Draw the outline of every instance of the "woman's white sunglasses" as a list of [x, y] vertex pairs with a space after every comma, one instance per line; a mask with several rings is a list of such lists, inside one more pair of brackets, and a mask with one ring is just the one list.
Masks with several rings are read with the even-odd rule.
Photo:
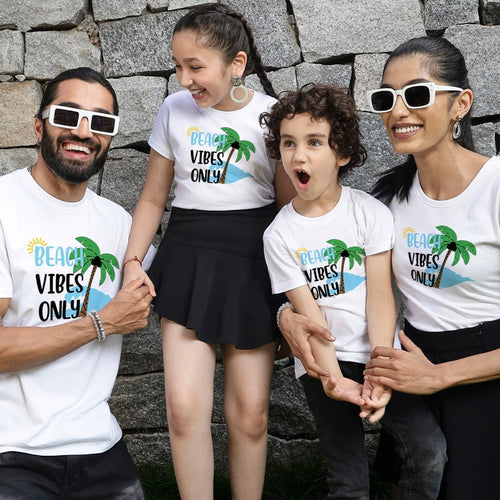
[[392, 111], [396, 103], [397, 96], [400, 95], [408, 109], [414, 109], [424, 108], [433, 105], [436, 91], [460, 92], [464, 89], [458, 87], [438, 85], [432, 82], [424, 82], [405, 86], [400, 90], [395, 90], [391, 88], [382, 88], [374, 90], [368, 92], [369, 102], [371, 110], [376, 113], [383, 113]]
[[87, 118], [89, 126], [89, 130], [94, 133], [113, 136], [117, 134], [119, 123], [119, 117], [114, 115], [58, 105], [52, 105], [43, 111], [41, 115], [42, 120], [48, 118], [51, 125], [69, 129], [77, 129], [81, 122], [82, 118]]

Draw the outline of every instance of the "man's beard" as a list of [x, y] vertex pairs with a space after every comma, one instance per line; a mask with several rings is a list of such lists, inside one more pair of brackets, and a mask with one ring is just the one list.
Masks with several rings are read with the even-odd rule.
[[[82, 139], [72, 135], [64, 137], [60, 136], [55, 142], [46, 129], [44, 129], [40, 146], [41, 154], [45, 162], [52, 172], [62, 179], [73, 184], [79, 184], [87, 181], [102, 169], [106, 160], [109, 144], [101, 154], [101, 147], [98, 142], [88, 139]], [[92, 147], [95, 155], [93, 161], [84, 166], [84, 161], [76, 160], [70, 160], [63, 157], [59, 151], [62, 147], [62, 143], [69, 140], [74, 142]]]

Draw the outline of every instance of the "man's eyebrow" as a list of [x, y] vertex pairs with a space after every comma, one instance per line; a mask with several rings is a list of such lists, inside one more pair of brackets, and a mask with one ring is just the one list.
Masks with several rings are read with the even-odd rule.
[[[78, 109], [83, 109], [81, 106], [76, 103], [69, 101], [67, 102], [63, 102], [55, 104], [56, 103], [51, 103], [54, 105], [64, 106], [73, 108]], [[108, 109], [98, 107], [87, 111], [92, 111], [101, 113], [106, 114], [113, 114]]]

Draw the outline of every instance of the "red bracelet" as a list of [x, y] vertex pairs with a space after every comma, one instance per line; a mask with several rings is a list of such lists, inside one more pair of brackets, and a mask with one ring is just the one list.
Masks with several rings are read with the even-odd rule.
[[126, 268], [124, 267], [129, 263], [133, 261], [137, 261], [142, 267], [142, 262], [135, 254], [133, 257], [126, 260], [124, 262], [122, 266], [122, 268]]

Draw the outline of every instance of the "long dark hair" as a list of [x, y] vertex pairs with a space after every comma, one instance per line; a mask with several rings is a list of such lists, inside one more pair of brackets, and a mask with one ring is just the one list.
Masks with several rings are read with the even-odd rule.
[[192, 30], [197, 33], [203, 46], [220, 52], [224, 60], [228, 64], [232, 61], [238, 52], [242, 51], [246, 53], [248, 58], [244, 76], [255, 71], [266, 93], [271, 96], [278, 97], [265, 71], [261, 56], [256, 46], [252, 32], [246, 20], [240, 13], [224, 4], [216, 3], [208, 3], [193, 8], [176, 23], [173, 33], [185, 30]]
[[[418, 54], [423, 56], [423, 64], [431, 76], [444, 82], [448, 85], [459, 87], [463, 89], [469, 88], [467, 67], [462, 53], [450, 42], [446, 38], [432, 37], [421, 37], [407, 41], [394, 50], [385, 63], [384, 72], [390, 62], [399, 57], [409, 56]], [[371, 193], [388, 204], [395, 196], [399, 201], [408, 200], [411, 186], [417, 170], [416, 162], [413, 155], [408, 155], [406, 161], [383, 174], [377, 181]], [[461, 135], [456, 141], [465, 148], [474, 151], [471, 123], [471, 114], [470, 110], [460, 122], [461, 128]]]

